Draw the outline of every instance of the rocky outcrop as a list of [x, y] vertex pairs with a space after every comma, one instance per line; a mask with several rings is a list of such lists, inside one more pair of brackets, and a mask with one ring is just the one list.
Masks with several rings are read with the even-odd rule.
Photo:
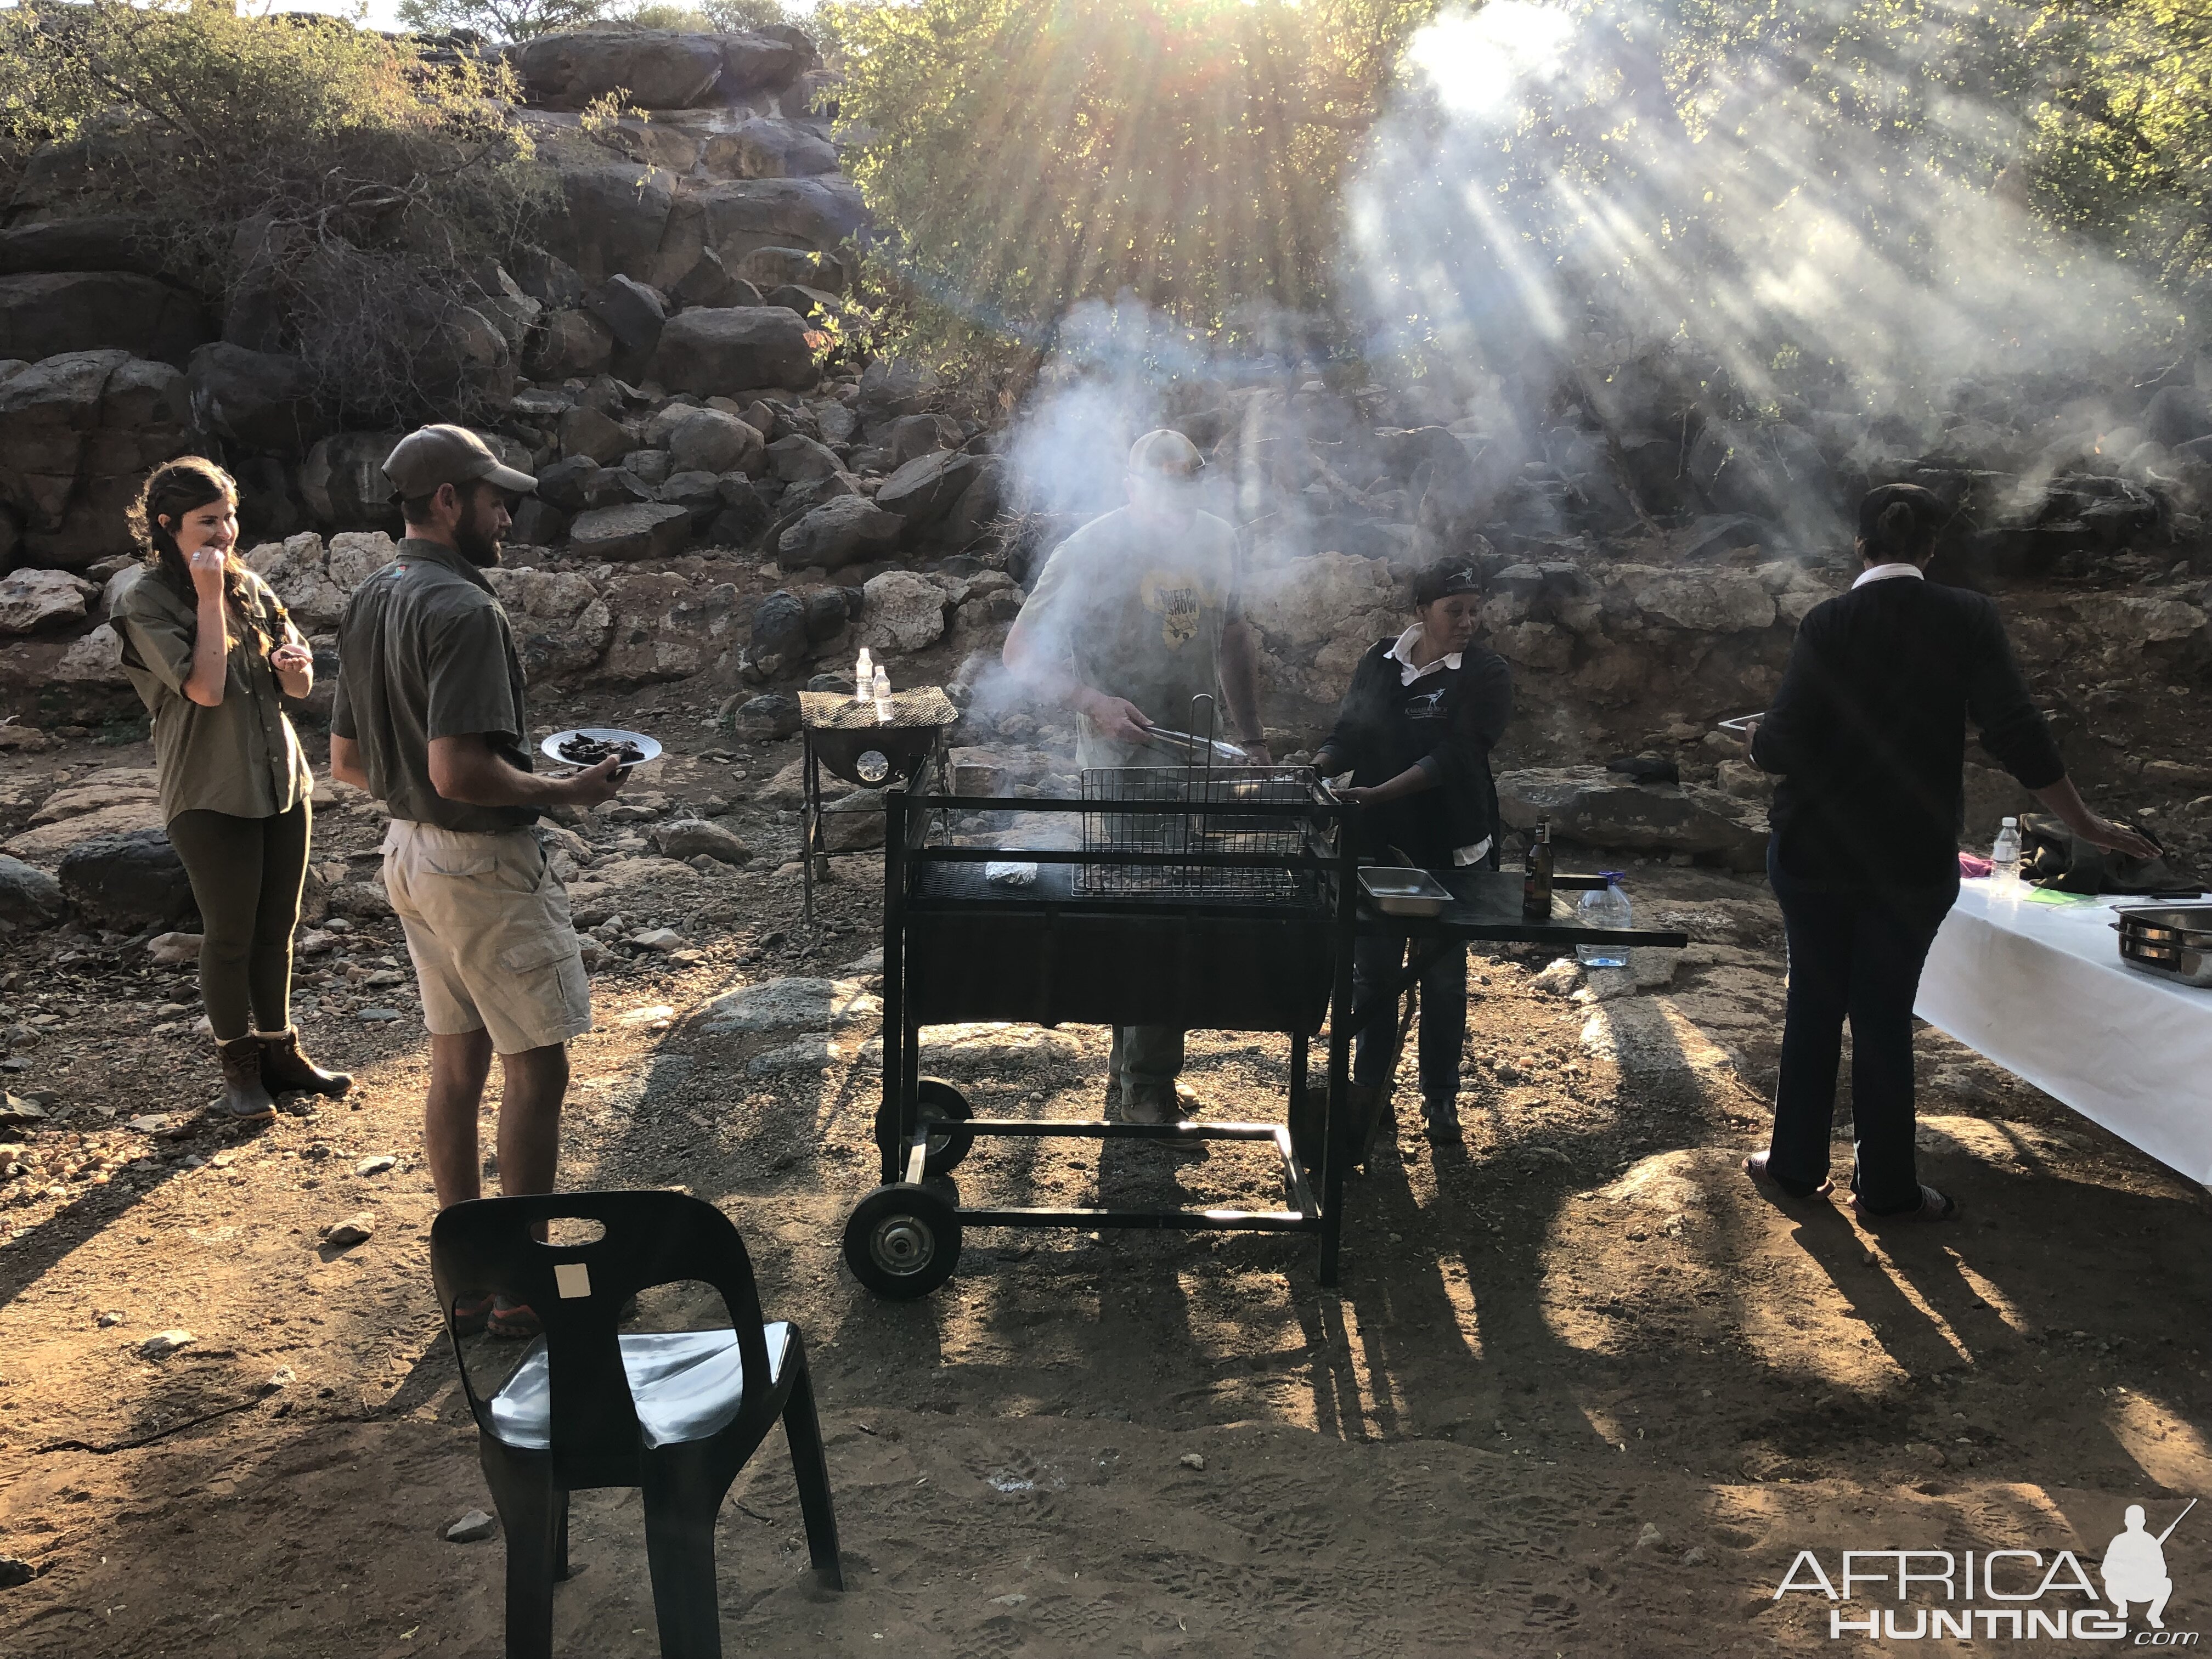
[[95, 585], [64, 571], [52, 569], [19, 569], [0, 580], [0, 635], [25, 635], [63, 629], [86, 617], [90, 602], [100, 591]]
[[0, 337], [11, 355], [35, 360], [70, 353], [116, 350], [181, 368], [193, 349], [214, 332], [198, 298], [155, 277], [127, 271], [50, 271], [0, 276]]
[[0, 520], [21, 526], [14, 561], [78, 569], [100, 558], [131, 550], [123, 513], [149, 468], [191, 447], [191, 425], [185, 374], [167, 363], [147, 361], [119, 349], [74, 352], [47, 357], [0, 380]]
[[724, 394], [762, 387], [802, 389], [812, 386], [818, 378], [804, 319], [781, 307], [698, 308], [680, 313], [662, 331], [652, 370], [671, 390]]
[[1711, 857], [1736, 871], [1763, 869], [1767, 831], [1763, 811], [1715, 789], [1695, 785], [1638, 785], [1598, 767], [1509, 770], [1497, 777], [1501, 817], [1509, 829], [1528, 832], [1547, 820], [1561, 838], [1591, 848], [1681, 853]]
[[198, 912], [183, 863], [165, 834], [155, 829], [125, 835], [100, 836], [72, 845], [62, 857], [57, 882], [76, 911], [107, 927], [131, 932], [151, 925], [179, 927], [197, 924]]

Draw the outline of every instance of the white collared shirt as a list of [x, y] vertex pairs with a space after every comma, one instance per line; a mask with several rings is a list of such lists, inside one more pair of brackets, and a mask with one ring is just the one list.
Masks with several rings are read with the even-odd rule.
[[1873, 582], [1904, 577], [1924, 580], [1924, 570], [1912, 562], [1899, 562], [1884, 563], [1869, 568], [1852, 584], [1853, 590]]
[[1402, 685], [1410, 685], [1428, 674], [1446, 670], [1455, 672], [1462, 666], [1462, 653], [1455, 652], [1440, 658], [1425, 666], [1416, 666], [1412, 659], [1412, 650], [1419, 635], [1419, 628], [1407, 629], [1387, 654], [1399, 664]]
[[[1409, 686], [1429, 674], [1447, 670], [1456, 672], [1462, 666], [1462, 653], [1455, 651], [1424, 666], [1416, 666], [1412, 659], [1412, 649], [1419, 635], [1419, 627], [1407, 629], [1387, 655], [1399, 665], [1402, 685]], [[1455, 866], [1475, 865], [1487, 857], [1491, 846], [1491, 838], [1486, 838], [1475, 844], [1454, 849], [1453, 860]], [[1347, 781], [1352, 775], [1348, 773], [1337, 781]]]

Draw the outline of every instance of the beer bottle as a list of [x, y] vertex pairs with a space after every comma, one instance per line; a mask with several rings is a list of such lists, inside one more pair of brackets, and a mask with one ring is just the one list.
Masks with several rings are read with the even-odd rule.
[[1552, 915], [1553, 856], [1548, 819], [1540, 821], [1537, 835], [1526, 856], [1523, 891], [1523, 920], [1533, 922], [1549, 921]]

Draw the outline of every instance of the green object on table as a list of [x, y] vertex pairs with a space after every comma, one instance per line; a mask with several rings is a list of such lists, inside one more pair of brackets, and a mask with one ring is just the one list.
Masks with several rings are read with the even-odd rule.
[[2027, 902], [2046, 905], [2066, 907], [2098, 904], [2101, 902], [2099, 896], [2069, 893], [2051, 889], [2037, 888], [2029, 894]]

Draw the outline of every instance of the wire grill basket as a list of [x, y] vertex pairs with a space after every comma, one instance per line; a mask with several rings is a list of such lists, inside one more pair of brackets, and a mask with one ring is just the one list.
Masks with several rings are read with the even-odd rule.
[[[1250, 811], [1255, 805], [1310, 805], [1314, 799], [1310, 772], [1296, 767], [1217, 766], [1207, 768], [1090, 768], [1081, 774], [1082, 799], [1087, 803], [1157, 806], [1158, 811], [1087, 811], [1082, 814], [1082, 852], [1089, 856], [1130, 854], [1267, 858], [1297, 857], [1308, 854], [1304, 816]], [[1085, 896], [1255, 900], [1304, 897], [1315, 890], [1313, 872], [1266, 865], [1085, 863], [1075, 866], [1074, 890]]]

